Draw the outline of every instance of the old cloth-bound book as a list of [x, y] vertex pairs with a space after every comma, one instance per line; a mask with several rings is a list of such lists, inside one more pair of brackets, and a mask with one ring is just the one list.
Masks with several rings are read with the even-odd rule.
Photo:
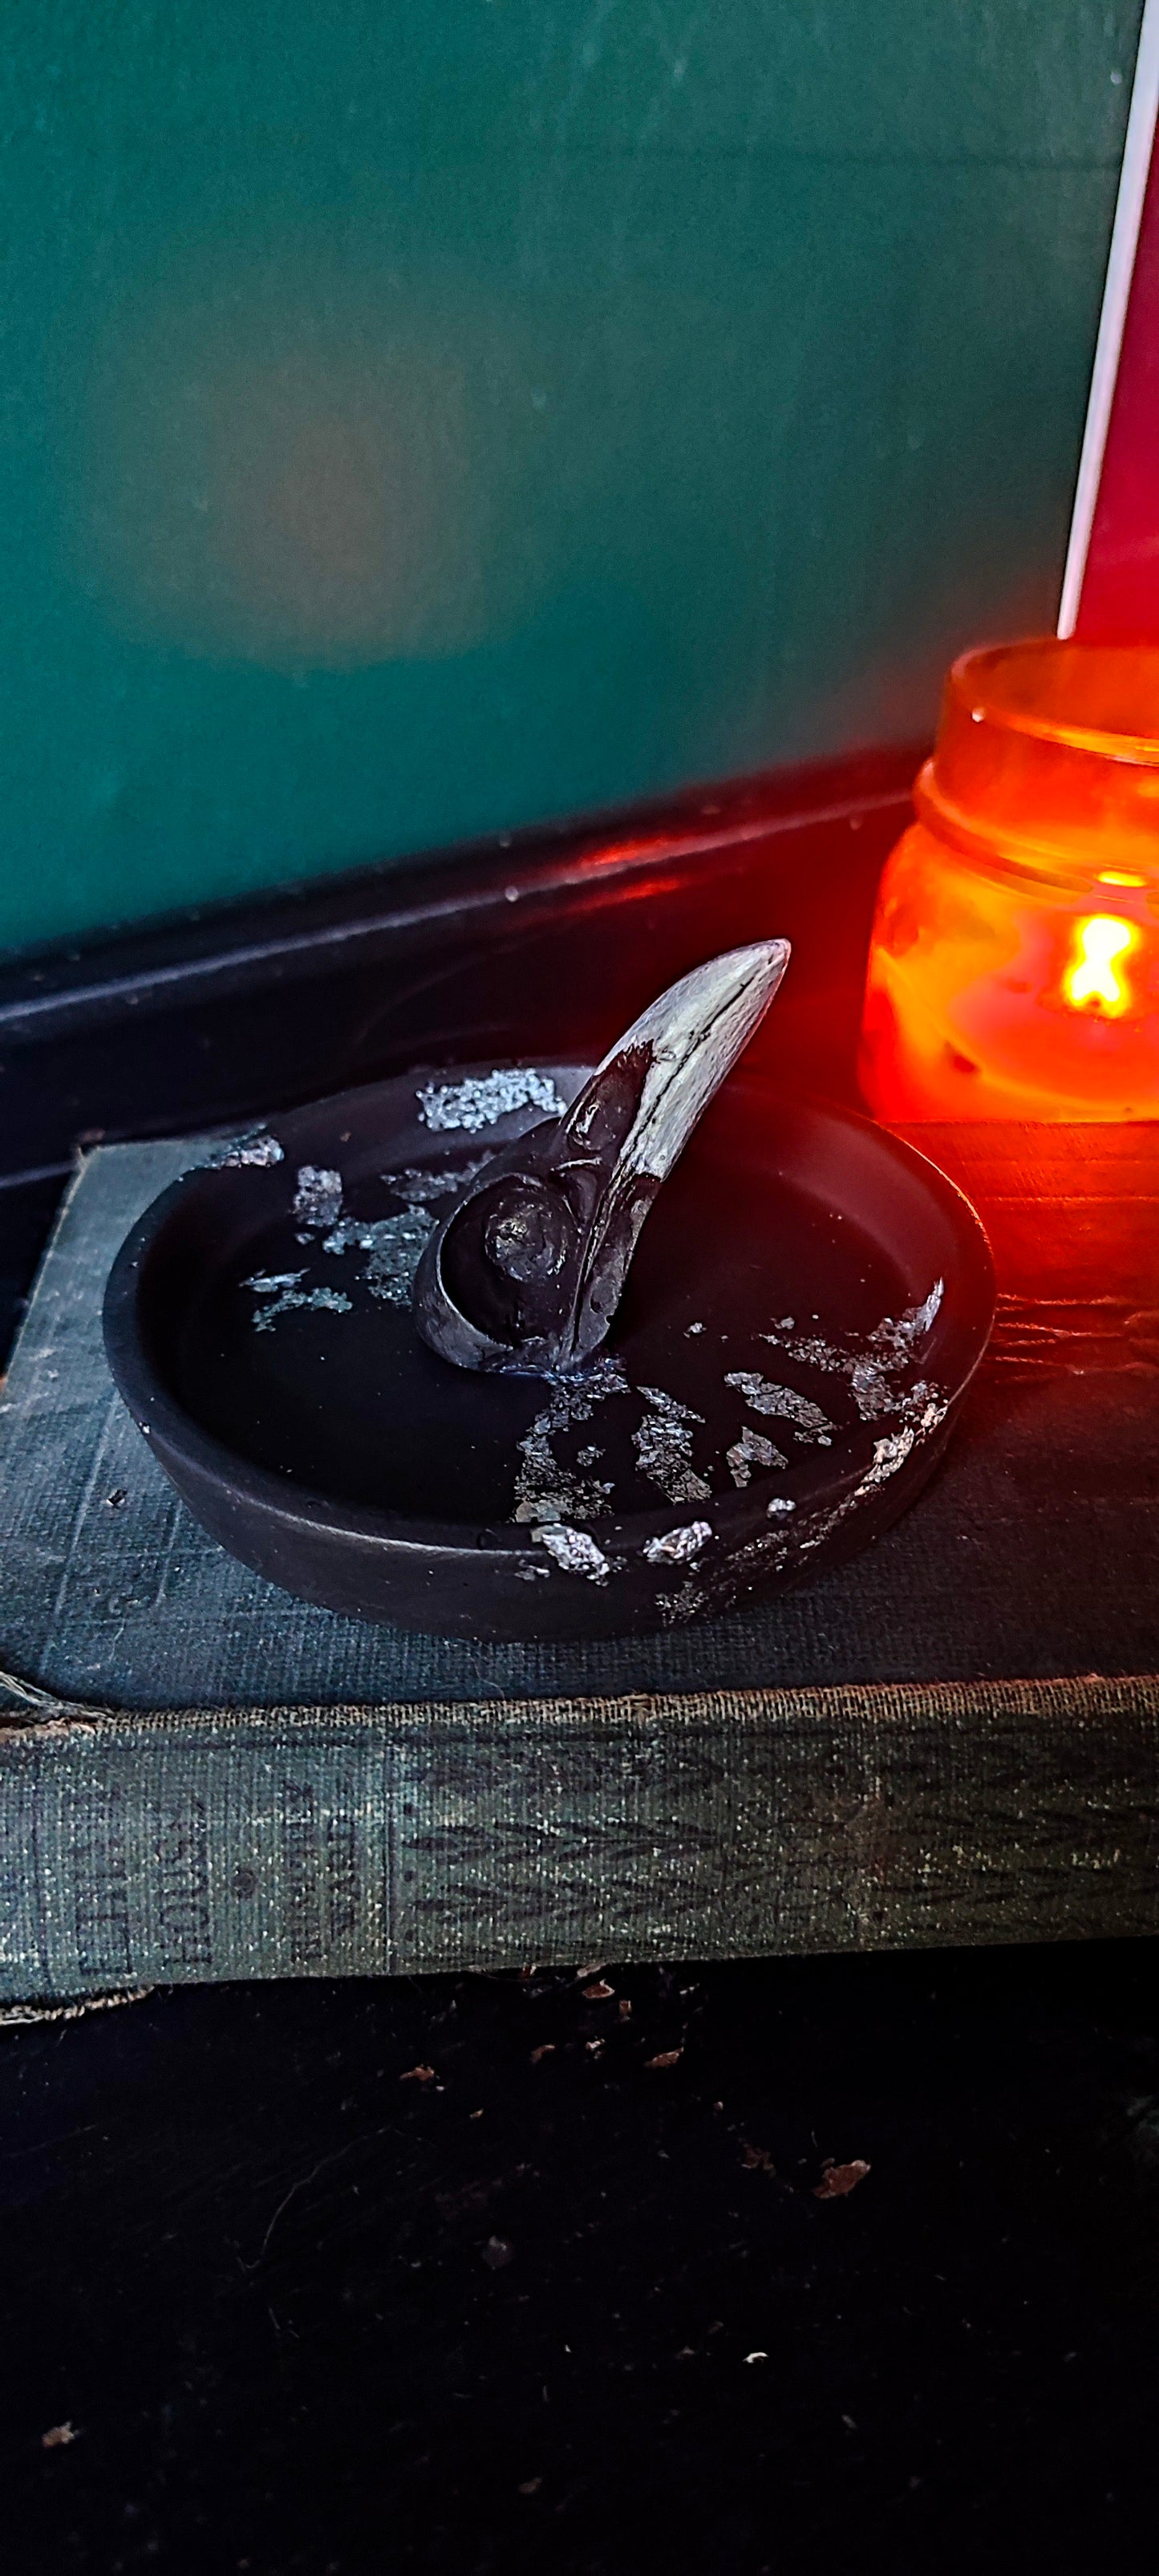
[[0, 1737], [0, 2001], [67, 1997], [157, 1981], [517, 1965], [534, 1958], [696, 1956], [1050, 1938], [1159, 1928], [1159, 1472], [1159, 1130], [993, 1128], [914, 1131], [912, 1138], [968, 1188], [992, 1231], [1002, 1293], [995, 1339], [944, 1467], [910, 1514], [867, 1556], [797, 1593], [699, 1628], [605, 1644], [472, 1645], [348, 1621], [277, 1592], [210, 1543], [171, 1492], [116, 1397], [103, 1360], [99, 1309], [110, 1261], [137, 1212], [195, 1156], [189, 1142], [106, 1148], [86, 1160], [64, 1208], [12, 1361], [0, 1417], [1, 1663], [34, 1697], [9, 1692]]

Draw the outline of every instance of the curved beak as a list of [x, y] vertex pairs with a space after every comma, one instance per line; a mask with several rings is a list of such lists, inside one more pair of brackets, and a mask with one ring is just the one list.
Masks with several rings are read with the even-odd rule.
[[726, 953], [693, 970], [650, 1005], [611, 1048], [561, 1121], [544, 1124], [499, 1155], [451, 1209], [424, 1250], [416, 1277], [413, 1308], [418, 1331], [434, 1350], [460, 1366], [536, 1373], [578, 1368], [603, 1341], [620, 1301], [629, 1265], [648, 1211], [708, 1103], [738, 1058], [781, 984], [790, 956], [789, 942], [775, 938]]
[[[619, 1103], [622, 1132], [608, 1167], [606, 1187], [614, 1189], [618, 1180], [647, 1174], [659, 1184], [668, 1176], [705, 1107], [736, 1062], [778, 990], [791, 956], [790, 942], [776, 938], [728, 952], [696, 968], [654, 1001], [608, 1052], [562, 1122], [561, 1133], [587, 1152], [598, 1130], [601, 1160], [609, 1156], [608, 1109]], [[635, 1085], [624, 1076], [644, 1058], [643, 1080], [632, 1108], [627, 1107]]]

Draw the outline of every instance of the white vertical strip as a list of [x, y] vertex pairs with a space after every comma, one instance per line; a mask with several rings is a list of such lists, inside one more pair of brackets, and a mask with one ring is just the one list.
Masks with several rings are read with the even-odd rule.
[[1100, 480], [1159, 105], [1159, 0], [1145, 0], [1116, 208], [1061, 597], [1057, 634], [1070, 637], [1076, 624]]

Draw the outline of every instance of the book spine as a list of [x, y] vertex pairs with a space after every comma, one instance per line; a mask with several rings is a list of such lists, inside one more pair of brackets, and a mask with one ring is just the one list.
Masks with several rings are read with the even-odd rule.
[[1159, 1685], [1147, 1680], [702, 1694], [661, 1699], [65, 1716], [0, 1725], [0, 2003], [58, 1999], [172, 1982], [501, 1968], [599, 1955], [625, 1961], [1064, 1939], [1159, 1930]]

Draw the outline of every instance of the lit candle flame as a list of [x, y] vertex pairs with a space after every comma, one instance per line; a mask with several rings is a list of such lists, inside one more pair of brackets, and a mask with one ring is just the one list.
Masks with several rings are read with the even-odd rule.
[[1128, 986], [1116, 970], [1115, 962], [1136, 944], [1136, 933], [1130, 924], [1112, 916], [1091, 916], [1077, 926], [1076, 957], [1064, 979], [1064, 996], [1074, 1006], [1092, 1005], [1112, 1015], [1120, 1015], [1128, 1006], [1130, 998]]

